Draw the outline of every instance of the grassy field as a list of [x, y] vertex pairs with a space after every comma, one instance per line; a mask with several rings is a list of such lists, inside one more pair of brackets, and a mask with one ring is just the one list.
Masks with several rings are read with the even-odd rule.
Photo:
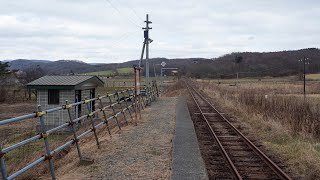
[[134, 72], [133, 68], [129, 67], [127, 68], [118, 68], [117, 70], [119, 74], [133, 74]]
[[[105, 70], [107, 71], [103, 71], [89, 72], [84, 74], [89, 75], [94, 75], [107, 76], [114, 75], [112, 74], [116, 73], [111, 70]], [[133, 68], [117, 68], [117, 72], [121, 75], [122, 74], [132, 74], [134, 73]]]
[[[283, 82], [289, 82], [302, 81], [302, 78], [298, 78], [300, 77], [296, 75], [297, 76], [293, 76], [275, 77], [266, 76], [264, 77], [253, 77], [239, 78], [237, 81], [236, 78], [232, 79], [211, 79], [211, 81], [218, 82], [228, 83], [241, 82], [246, 82], [244, 83], [251, 82], [278, 82], [276, 83]], [[306, 74], [306, 80], [313, 81], [320, 81], [320, 74]], [[208, 78], [207, 80], [209, 80]]]
[[105, 71], [99, 71], [86, 73], [84, 74], [88, 75], [94, 75], [105, 76], [109, 76], [113, 74], [112, 70], [109, 70]]
[[320, 125], [319, 121], [320, 113], [320, 82], [316, 81], [307, 82], [306, 91], [307, 93], [305, 101], [303, 94], [303, 82], [299, 81], [287, 81], [287, 78], [269, 79], [267, 78], [259, 80], [255, 79], [240, 79], [238, 85], [235, 85], [235, 79], [229, 80], [218, 80], [214, 79], [198, 80], [195, 81], [199, 88], [208, 95], [224, 110], [229, 112], [245, 125], [246, 129], [250, 131], [265, 147], [277, 157], [281, 157], [295, 174], [302, 176], [302, 179], [320, 179]]
[[320, 80], [320, 74], [307, 74], [306, 77], [307, 80]]

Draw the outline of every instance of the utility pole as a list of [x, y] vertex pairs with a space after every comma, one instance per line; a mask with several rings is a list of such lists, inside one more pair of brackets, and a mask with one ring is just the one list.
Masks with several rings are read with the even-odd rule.
[[[142, 52], [141, 57], [139, 64], [139, 67], [141, 67], [141, 63], [144, 55], [144, 51], [146, 48], [146, 61], [145, 65], [146, 70], [145, 74], [146, 82], [146, 93], [147, 97], [149, 96], [150, 85], [149, 84], [149, 45], [153, 40], [152, 41], [149, 37], [149, 30], [153, 28], [149, 27], [149, 25], [153, 22], [149, 21], [149, 17], [147, 13], [146, 17], [146, 21], [143, 21], [146, 23], [146, 27], [141, 28], [144, 30], [144, 40]], [[149, 99], [148, 97], [147, 100], [147, 104], [149, 104]]]
[[309, 64], [309, 61], [305, 61], [310, 59], [309, 58], [303, 57], [303, 59], [298, 60], [303, 63], [303, 76], [304, 86], [303, 86], [304, 100], [306, 97], [306, 64]]
[[237, 79], [235, 84], [237, 87], [239, 83], [240, 85], [239, 80], [240, 63], [242, 62], [243, 58], [242, 56], [236, 56], [235, 59], [235, 64], [238, 64], [238, 68], [236, 69], [238, 69], [236, 74], [237, 78], [236, 76]]
[[154, 77], [156, 78], [157, 77], [156, 72], [155, 64], [153, 64], [154, 72]]

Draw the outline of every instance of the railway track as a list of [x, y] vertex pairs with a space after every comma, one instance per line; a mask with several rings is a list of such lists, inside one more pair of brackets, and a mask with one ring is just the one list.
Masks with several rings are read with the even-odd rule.
[[197, 117], [197, 121], [195, 121], [195, 126], [197, 130], [197, 134], [200, 144], [200, 148], [205, 149], [205, 153], [201, 153], [206, 163], [208, 174], [210, 179], [264, 179], [273, 180], [280, 179], [287, 180], [292, 179], [280, 168], [246, 137], [221, 113], [202, 95], [187, 83], [187, 87], [196, 106], [196, 110], [195, 114]]

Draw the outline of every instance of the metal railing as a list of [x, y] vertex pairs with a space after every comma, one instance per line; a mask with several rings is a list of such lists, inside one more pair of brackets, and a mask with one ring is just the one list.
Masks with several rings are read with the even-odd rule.
[[[90, 99], [86, 99], [82, 101], [70, 104], [66, 100], [66, 104], [55, 108], [43, 111], [41, 106], [39, 104], [38, 107], [37, 112], [21, 116], [0, 121], [0, 126], [32, 118], [39, 118], [40, 131], [37, 135], [4, 148], [0, 148], [0, 167], [3, 180], [9, 180], [17, 177], [28, 170], [45, 161], [48, 161], [50, 172], [52, 179], [56, 179], [55, 175], [55, 171], [52, 159], [54, 155], [66, 148], [70, 147], [71, 145], [75, 144], [79, 158], [82, 159], [82, 155], [78, 141], [90, 133], [93, 133], [96, 143], [99, 147], [100, 144], [96, 129], [105, 124], [107, 130], [110, 136], [111, 136], [109, 121], [114, 120], [121, 131], [119, 119], [122, 115], [125, 124], [128, 124], [128, 120], [129, 116], [133, 121], [133, 113], [135, 113], [137, 118], [137, 113], [140, 113], [146, 104], [145, 102], [149, 101], [150, 102], [156, 99], [157, 90], [156, 86], [152, 86], [150, 93], [143, 95], [145, 96], [140, 95], [136, 96], [132, 93], [134, 89], [128, 89], [123, 91], [105, 95]], [[8, 175], [5, 162], [5, 158], [6, 154], [13, 150], [37, 140], [43, 138], [45, 150], [45, 155], [42, 156], [30, 163], [26, 166], [10, 175]], [[48, 138], [53, 132], [69, 127], [73, 136], [73, 139], [69, 140], [59, 147], [53, 150], [50, 149]], [[50, 129], [46, 130], [45, 125], [45, 115], [57, 111], [67, 111], [69, 118], [67, 122]], [[72, 117], [72, 113], [71, 108], [82, 104], [86, 105], [88, 113], [74, 119]], [[76, 126], [79, 122], [87, 120], [89, 121], [91, 128], [78, 135]], [[100, 112], [103, 114], [102, 121], [95, 125], [93, 117]], [[89, 104], [93, 101], [97, 101], [100, 107], [97, 109], [92, 111]], [[108, 117], [106, 113], [107, 108], [108, 109], [112, 110], [112, 115]], [[102, 100], [108, 100], [108, 105], [104, 106]], [[120, 110], [117, 110], [116, 106], [120, 106]]]

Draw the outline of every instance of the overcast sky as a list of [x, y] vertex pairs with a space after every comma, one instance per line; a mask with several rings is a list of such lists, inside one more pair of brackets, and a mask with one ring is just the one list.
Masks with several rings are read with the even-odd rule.
[[245, 51], [275, 51], [297, 49], [320, 46], [320, 0], [314, 0], [185, 0], [181, 1], [169, 0], [0, 0], [0, 59], [15, 59], [19, 58], [55, 60], [64, 59], [75, 59], [93, 63], [102, 63], [121, 62], [134, 59], [139, 59], [143, 40], [143, 32], [141, 28], [144, 24], [145, 14], [149, 13], [153, 28], [150, 32], [150, 38], [154, 40], [150, 45], [150, 57], [159, 57], [175, 58], [186, 57], [204, 57], [208, 58], [217, 57], [227, 53]]

